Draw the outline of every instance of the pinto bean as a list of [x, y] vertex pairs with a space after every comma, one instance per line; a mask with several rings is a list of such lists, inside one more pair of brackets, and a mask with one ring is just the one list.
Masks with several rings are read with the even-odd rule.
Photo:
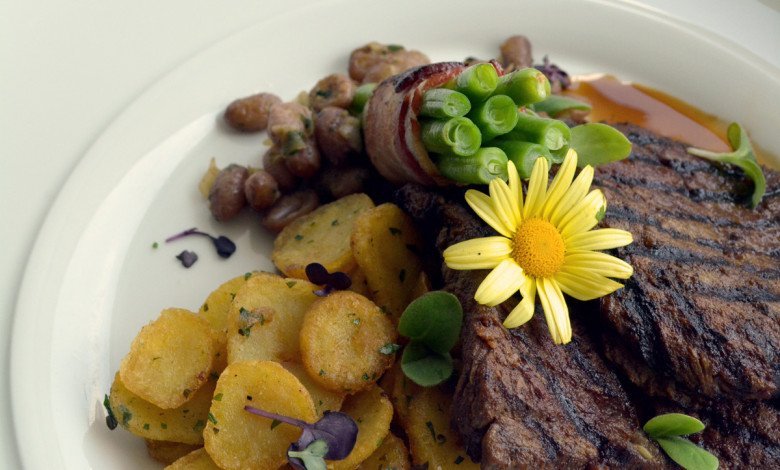
[[[351, 78], [361, 83], [377, 82], [412, 67], [429, 63], [430, 59], [419, 51], [407, 50], [401, 46], [381, 44], [377, 42], [372, 42], [351, 52], [349, 63], [349, 74]], [[372, 73], [371, 71], [374, 67], [378, 67]], [[378, 68], [379, 64], [385, 64]]]
[[244, 188], [245, 196], [250, 207], [258, 211], [263, 210], [271, 206], [280, 196], [278, 185], [276, 181], [271, 174], [264, 170], [257, 170], [248, 177], [244, 184]]
[[267, 127], [269, 136], [273, 143], [284, 147], [290, 139], [290, 135], [301, 137], [305, 137], [311, 135], [313, 131], [313, 126], [312, 113], [310, 109], [298, 103], [292, 102], [275, 104], [270, 108]]
[[318, 176], [317, 187], [324, 194], [334, 199], [338, 199], [348, 195], [357, 193], [364, 192], [366, 183], [371, 174], [366, 167], [339, 167], [341, 168], [330, 167], [323, 171]]
[[505, 40], [500, 47], [502, 64], [507, 72], [508, 71], [530, 67], [533, 65], [532, 48], [530, 41], [525, 36], [519, 35], [514, 35]]
[[238, 99], [232, 102], [226, 109], [224, 115], [225, 121], [232, 127], [237, 130], [244, 132], [254, 132], [263, 130], [267, 127], [270, 108], [274, 105], [283, 102], [278, 96], [270, 93], [259, 93], [253, 95]]
[[270, 208], [263, 217], [261, 221], [262, 225], [267, 229], [273, 232], [278, 233], [287, 225], [297, 218], [306, 214], [312, 211], [319, 205], [319, 201], [316, 192], [312, 190], [304, 190], [290, 194], [281, 196]]
[[309, 93], [309, 104], [315, 111], [319, 111], [326, 107], [331, 106], [342, 108], [347, 108], [351, 105], [355, 92], [356, 86], [354, 81], [348, 76], [341, 74], [332, 74], [318, 81]]
[[244, 192], [244, 186], [245, 182], [248, 177], [248, 171], [245, 167], [235, 164], [230, 164], [218, 174], [209, 192], [209, 204], [210, 210], [215, 219], [221, 222], [227, 221], [237, 216], [246, 204], [246, 198]]
[[337, 166], [342, 165], [362, 152], [363, 146], [360, 128], [360, 120], [352, 115], [345, 109], [333, 107], [326, 107], [318, 113], [315, 122], [315, 136], [318, 147], [323, 156], [332, 164]]
[[303, 142], [302, 146], [293, 151], [286, 151], [284, 157], [284, 161], [288, 170], [294, 175], [305, 179], [310, 178], [315, 175], [320, 168], [321, 160], [319, 152], [313, 140], [308, 139]]
[[298, 178], [290, 172], [285, 163], [284, 156], [281, 150], [278, 146], [274, 145], [267, 150], [263, 157], [263, 169], [271, 175], [277, 183], [279, 189], [283, 192], [288, 192], [296, 188], [298, 184]]

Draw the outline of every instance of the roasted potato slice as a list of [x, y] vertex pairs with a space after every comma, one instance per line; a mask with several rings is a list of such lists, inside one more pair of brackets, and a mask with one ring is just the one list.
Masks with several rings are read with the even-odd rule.
[[157, 319], [143, 328], [133, 341], [129, 352], [121, 362], [119, 373], [125, 386], [135, 394], [161, 408], [169, 409], [178, 407], [188, 400], [188, 396], [206, 382], [214, 367], [216, 357], [219, 352], [219, 338], [206, 320], [187, 310], [171, 308], [162, 311]]
[[409, 406], [415, 395], [421, 390], [420, 386], [416, 384], [406, 377], [402, 370], [400, 361], [397, 361], [393, 366], [381, 379], [380, 385], [389, 395], [400, 424], [406, 425], [408, 421], [409, 410]]
[[161, 441], [149, 439], [145, 439], [147, 452], [151, 458], [164, 464], [169, 465], [180, 458], [202, 447], [202, 445], [197, 445], [166, 441]]
[[250, 360], [270, 360], [280, 362], [288, 361], [299, 362], [299, 334], [305, 313], [318, 297], [313, 292], [319, 288], [305, 280], [284, 278], [270, 273], [258, 273], [248, 279], [236, 294], [230, 309], [227, 350], [229, 363]]
[[226, 342], [229, 323], [228, 319], [231, 306], [234, 298], [239, 290], [254, 273], [250, 272], [233, 278], [225, 282], [209, 294], [199, 309], [199, 314], [204, 317], [215, 330], [221, 333], [222, 342]]
[[214, 462], [204, 448], [200, 448], [180, 458], [164, 469], [167, 470], [221, 470]]
[[380, 447], [364, 461], [358, 467], [359, 470], [410, 470], [411, 466], [408, 449], [402, 440], [391, 433], [388, 433]]
[[347, 397], [341, 411], [353, 418], [358, 426], [358, 436], [355, 446], [346, 459], [328, 462], [328, 469], [339, 470], [354, 469], [377, 450], [382, 445], [384, 438], [388, 435], [393, 413], [392, 405], [380, 387], [374, 386], [372, 388], [354, 395]]
[[480, 469], [479, 464], [475, 463], [468, 457], [459, 440], [459, 436], [451, 429], [451, 417], [450, 413], [452, 398], [434, 386], [429, 388], [419, 388], [409, 404], [407, 421], [404, 425], [408, 438], [414, 465], [424, 465], [431, 469]]
[[297, 378], [278, 363], [269, 361], [248, 361], [229, 364], [218, 380], [206, 428], [203, 432], [207, 452], [218, 466], [225, 469], [245, 469], [250, 468], [273, 469], [282, 466], [286, 462], [288, 446], [299, 438], [301, 432], [299, 428], [250, 413], [243, 408], [248, 405], [270, 412], [309, 422], [316, 421], [315, 408], [309, 393]]
[[203, 441], [202, 431], [205, 428], [215, 384], [215, 380], [209, 380], [195, 392], [188, 396], [189, 400], [177, 408], [163, 409], [146, 401], [126, 388], [122, 381], [119, 373], [117, 373], [112, 384], [109, 399], [110, 407], [119, 424], [134, 434], [147, 439], [197, 445], [202, 445]]
[[298, 378], [308, 391], [312, 398], [318, 418], [322, 416], [325, 411], [339, 411], [345, 398], [345, 393], [335, 392], [327, 389], [312, 379], [302, 364], [288, 362], [281, 364], [289, 371]]
[[346, 393], [352, 393], [370, 388], [392, 364], [394, 354], [384, 354], [381, 348], [396, 341], [396, 329], [390, 320], [373, 302], [362, 296], [350, 291], [339, 291], [315, 302], [306, 314], [300, 332], [301, 359], [308, 373], [317, 383], [330, 390]]
[[358, 265], [365, 275], [374, 301], [384, 310], [390, 313], [396, 322], [411, 300], [417, 286], [422, 267], [418, 254], [422, 248], [421, 239], [411, 219], [397, 205], [386, 203], [364, 212], [355, 222], [351, 238], [352, 253]]
[[289, 277], [306, 279], [305, 270], [306, 265], [315, 262], [322, 264], [330, 272], [349, 272], [356, 266], [350, 246], [350, 237], [355, 219], [364, 212], [375, 206], [366, 194], [353, 194], [322, 206], [304, 216], [297, 219], [285, 227], [275, 240], [272, 255], [272, 260], [279, 270]]

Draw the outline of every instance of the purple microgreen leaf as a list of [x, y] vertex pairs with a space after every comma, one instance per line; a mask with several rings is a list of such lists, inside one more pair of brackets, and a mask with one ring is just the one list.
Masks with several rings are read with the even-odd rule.
[[335, 272], [330, 275], [329, 285], [337, 290], [346, 290], [351, 286], [352, 282], [350, 277], [346, 273], [342, 272]]
[[322, 264], [318, 263], [311, 263], [306, 266], [305, 271], [306, 275], [310, 282], [314, 284], [321, 285], [326, 285], [329, 279], [329, 272]]
[[208, 237], [212, 242], [219, 256], [223, 258], [229, 258], [236, 250], [236, 246], [234, 242], [228, 238], [222, 235], [215, 237], [207, 233], [200, 231], [193, 227], [193, 228], [184, 231], [169, 237], [164, 240], [168, 243], [193, 235]]
[[358, 428], [354, 420], [347, 414], [340, 412], [325, 411], [323, 416], [320, 420], [313, 424], [311, 431], [316, 439], [322, 439], [326, 441], [328, 445], [328, 451], [325, 457], [329, 460], [341, 460], [347, 457], [354, 447], [357, 438]]
[[329, 273], [327, 269], [322, 265], [318, 263], [310, 263], [305, 267], [305, 272], [310, 282], [317, 285], [322, 286], [322, 288], [314, 291], [315, 295], [323, 297], [328, 295], [334, 290], [346, 290], [351, 286], [352, 282], [348, 274], [340, 272]]
[[224, 236], [220, 235], [219, 237], [215, 238], [212, 237], [212, 240], [216, 249], [218, 255], [223, 258], [228, 258], [236, 251], [236, 246], [234, 242], [228, 238]]
[[181, 264], [186, 268], [190, 268], [198, 259], [198, 255], [192, 251], [185, 250], [175, 257], [180, 260]]

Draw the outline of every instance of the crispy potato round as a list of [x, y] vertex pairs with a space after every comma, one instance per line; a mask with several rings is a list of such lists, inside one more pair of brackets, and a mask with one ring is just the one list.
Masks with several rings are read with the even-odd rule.
[[225, 282], [209, 294], [199, 309], [199, 314], [204, 317], [215, 330], [221, 333], [221, 338], [225, 343], [229, 323], [228, 319], [231, 306], [234, 298], [239, 290], [254, 273], [250, 272], [233, 278]]
[[178, 459], [170, 465], [164, 468], [166, 470], [219, 470], [220, 468], [214, 462], [204, 448], [200, 448]]
[[418, 255], [423, 245], [412, 220], [397, 205], [386, 203], [364, 212], [355, 222], [351, 238], [352, 253], [357, 264], [364, 273], [374, 301], [384, 310], [390, 313], [396, 322], [412, 298], [417, 287], [422, 266]]
[[149, 439], [145, 439], [147, 452], [151, 458], [164, 464], [169, 465], [180, 458], [198, 449], [202, 448], [202, 445], [187, 444], [167, 441], [161, 441]]
[[297, 440], [301, 433], [299, 428], [283, 423], [278, 425], [271, 420], [248, 412], [243, 408], [248, 405], [270, 412], [309, 422], [316, 421], [315, 408], [309, 393], [297, 378], [278, 363], [269, 361], [249, 361], [229, 364], [218, 380], [207, 426], [203, 433], [207, 452], [218, 466], [225, 469], [245, 469], [249, 468], [274, 469], [283, 465], [286, 460], [288, 446]]
[[363, 461], [357, 469], [361, 470], [410, 470], [411, 466], [408, 449], [402, 440], [391, 433], [388, 433], [380, 447], [364, 461]]
[[158, 407], [168, 409], [177, 407], [187, 401], [189, 395], [205, 383], [213, 370], [216, 356], [219, 352], [219, 338], [206, 320], [187, 310], [170, 308], [162, 311], [157, 319], [143, 328], [132, 342], [130, 350], [121, 363], [119, 373], [125, 386], [134, 393]]
[[339, 291], [315, 302], [306, 314], [300, 332], [300, 347], [303, 364], [311, 377], [325, 388], [339, 392], [352, 393], [370, 388], [392, 364], [394, 356], [380, 352], [382, 347], [396, 340], [396, 329], [388, 317], [372, 302], [359, 294], [349, 291]]
[[319, 298], [312, 292], [319, 288], [305, 280], [285, 278], [269, 273], [258, 273], [250, 278], [239, 290], [233, 300], [228, 319], [229, 323], [227, 350], [229, 363], [250, 360], [270, 360], [280, 362], [288, 361], [299, 362], [299, 333], [305, 315], [311, 304]]
[[282, 365], [299, 379], [311, 395], [318, 418], [322, 416], [325, 411], [339, 411], [345, 398], [345, 393], [335, 392], [327, 389], [323, 387], [309, 376], [303, 365], [297, 363], [285, 362]]
[[354, 469], [377, 450], [381, 445], [388, 434], [393, 415], [392, 405], [382, 390], [374, 385], [370, 389], [348, 397], [345, 401], [342, 411], [354, 419], [358, 426], [358, 436], [355, 446], [346, 459], [335, 461], [329, 461], [328, 469], [339, 470]]
[[203, 441], [202, 432], [206, 425], [213, 392], [216, 384], [214, 380], [210, 380], [190, 396], [188, 401], [177, 408], [169, 409], [162, 409], [144, 400], [126, 388], [118, 372], [111, 387], [109, 399], [110, 407], [119, 424], [134, 434], [147, 439], [197, 445], [201, 445]]
[[389, 396], [393, 405], [399, 423], [405, 426], [408, 421], [409, 405], [414, 397], [419, 391], [421, 387], [410, 380], [402, 371], [400, 361], [397, 361], [393, 366], [382, 378], [379, 384], [386, 392]]
[[409, 404], [408, 415], [404, 428], [407, 434], [412, 455], [412, 460], [415, 465], [423, 465], [427, 464], [427, 468], [434, 469], [453, 468], [456, 463], [458, 468], [479, 470], [479, 464], [473, 462], [467, 455], [460, 442], [459, 437], [451, 428], [451, 416], [450, 412], [452, 397], [444, 393], [436, 387], [429, 388], [419, 388]]
[[366, 194], [353, 194], [322, 206], [304, 216], [297, 219], [285, 227], [275, 240], [272, 255], [272, 260], [279, 270], [289, 277], [306, 279], [305, 266], [314, 262], [320, 263], [331, 272], [337, 271], [348, 272], [356, 266], [350, 245], [350, 237], [355, 219], [364, 212], [375, 206]]

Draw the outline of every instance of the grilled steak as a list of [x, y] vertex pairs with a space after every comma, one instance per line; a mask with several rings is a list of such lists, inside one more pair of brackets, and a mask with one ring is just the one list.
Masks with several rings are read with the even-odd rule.
[[[463, 366], [456, 390], [453, 408], [454, 426], [464, 438], [467, 452], [485, 468], [521, 468], [533, 465], [580, 468], [601, 464], [619, 467], [659, 468], [668, 464], [655, 445], [644, 436], [633, 408], [617, 377], [598, 354], [587, 336], [578, 334], [568, 346], [557, 346], [552, 343], [541, 313], [524, 328], [508, 331], [500, 324], [508, 312], [477, 305], [472, 295], [485, 273], [453, 270], [443, 268], [443, 287], [458, 296], [464, 308], [465, 315], [461, 349]], [[428, 232], [428, 239], [436, 238], [439, 251], [456, 242], [489, 234], [488, 229], [460, 204], [462, 194], [449, 198], [408, 185], [399, 192], [399, 202]]]
[[607, 330], [606, 353], [636, 385], [654, 394], [676, 399], [680, 391], [714, 397], [765, 399], [780, 395], [780, 173], [767, 171], [768, 193], [755, 211], [746, 206], [753, 185], [737, 170], [720, 168], [686, 153], [683, 145], [631, 125], [622, 129], [634, 144], [632, 158], [598, 168], [593, 184], [603, 189], [609, 203], [605, 224], [633, 232], [635, 243], [617, 251], [617, 256], [631, 264], [636, 271], [624, 288], [601, 300], [602, 323]]

